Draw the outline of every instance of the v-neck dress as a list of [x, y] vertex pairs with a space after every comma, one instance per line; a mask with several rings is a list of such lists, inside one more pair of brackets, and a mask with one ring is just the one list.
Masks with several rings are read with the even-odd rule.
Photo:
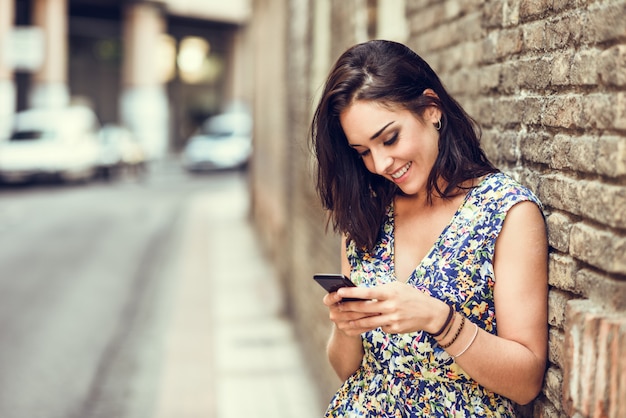
[[[430, 334], [424, 331], [401, 334], [387, 334], [379, 328], [362, 334], [364, 354], [361, 366], [341, 387], [332, 399], [325, 416], [334, 417], [515, 417], [511, 401], [484, 388], [467, 375]], [[495, 244], [508, 210], [521, 201], [531, 201], [541, 207], [539, 200], [531, 191], [503, 173], [494, 173], [485, 177], [478, 186], [469, 191], [460, 207], [428, 253], [409, 277], [407, 283], [451, 305], [460, 313], [489, 333], [497, 334], [496, 316], [493, 293], [495, 281], [493, 262]], [[392, 203], [387, 210], [377, 244], [371, 252], [358, 249], [353, 242], [347, 242], [347, 253], [351, 268], [351, 279], [356, 285], [369, 287], [394, 281], [394, 207]]]

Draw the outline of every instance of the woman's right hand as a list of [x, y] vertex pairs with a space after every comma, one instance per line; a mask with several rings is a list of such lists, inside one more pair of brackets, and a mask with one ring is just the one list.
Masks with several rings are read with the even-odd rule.
[[373, 303], [367, 300], [361, 301], [352, 301], [342, 302], [342, 297], [337, 294], [337, 292], [333, 292], [324, 296], [323, 302], [329, 309], [329, 318], [335, 325], [336, 329], [340, 331], [345, 335], [351, 337], [359, 337], [364, 332], [372, 330], [374, 328], [362, 328], [354, 327], [354, 321], [361, 319], [379, 315], [379, 313], [363, 312], [362, 309], [354, 310], [363, 304]]
[[364, 302], [341, 302], [342, 298], [335, 292], [324, 295], [323, 302], [328, 308], [330, 318], [334, 325], [333, 330], [327, 346], [327, 352], [330, 363], [340, 379], [345, 380], [359, 368], [364, 354], [362, 342], [360, 334], [368, 330], [362, 330], [349, 326], [350, 321], [361, 318], [365, 316], [362, 312], [355, 312], [344, 309], [351, 304]]

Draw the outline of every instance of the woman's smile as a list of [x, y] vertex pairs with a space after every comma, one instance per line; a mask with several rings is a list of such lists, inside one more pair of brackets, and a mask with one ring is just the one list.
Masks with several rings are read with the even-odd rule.
[[402, 167], [402, 168], [391, 174], [391, 176], [396, 182], [402, 178], [408, 171], [410, 168], [412, 164], [412, 162], [408, 162], [407, 164]]

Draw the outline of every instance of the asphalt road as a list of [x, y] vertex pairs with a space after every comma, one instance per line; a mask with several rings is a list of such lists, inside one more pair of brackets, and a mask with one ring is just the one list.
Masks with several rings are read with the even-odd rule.
[[242, 172], [230, 172], [204, 176], [187, 176], [175, 164], [155, 166], [144, 181], [128, 179], [108, 184], [100, 182], [77, 186], [54, 185], [0, 188], [0, 418], [104, 418], [147, 417], [152, 415], [159, 367], [159, 352], [168, 303], [168, 287], [172, 286], [165, 273], [173, 261], [171, 255], [179, 234], [177, 221], [185, 201], [194, 192], [232, 187], [235, 182], [246, 181]]

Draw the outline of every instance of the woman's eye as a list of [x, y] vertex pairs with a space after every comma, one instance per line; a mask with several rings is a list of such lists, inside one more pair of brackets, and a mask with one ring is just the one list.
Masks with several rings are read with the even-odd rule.
[[359, 157], [363, 158], [364, 157], [368, 156], [370, 154], [370, 150], [363, 150], [365, 151], [358, 152]]
[[383, 142], [385, 146], [386, 145], [391, 145], [395, 143], [397, 141], [398, 137], [398, 132], [394, 133], [392, 137], [389, 139]]

